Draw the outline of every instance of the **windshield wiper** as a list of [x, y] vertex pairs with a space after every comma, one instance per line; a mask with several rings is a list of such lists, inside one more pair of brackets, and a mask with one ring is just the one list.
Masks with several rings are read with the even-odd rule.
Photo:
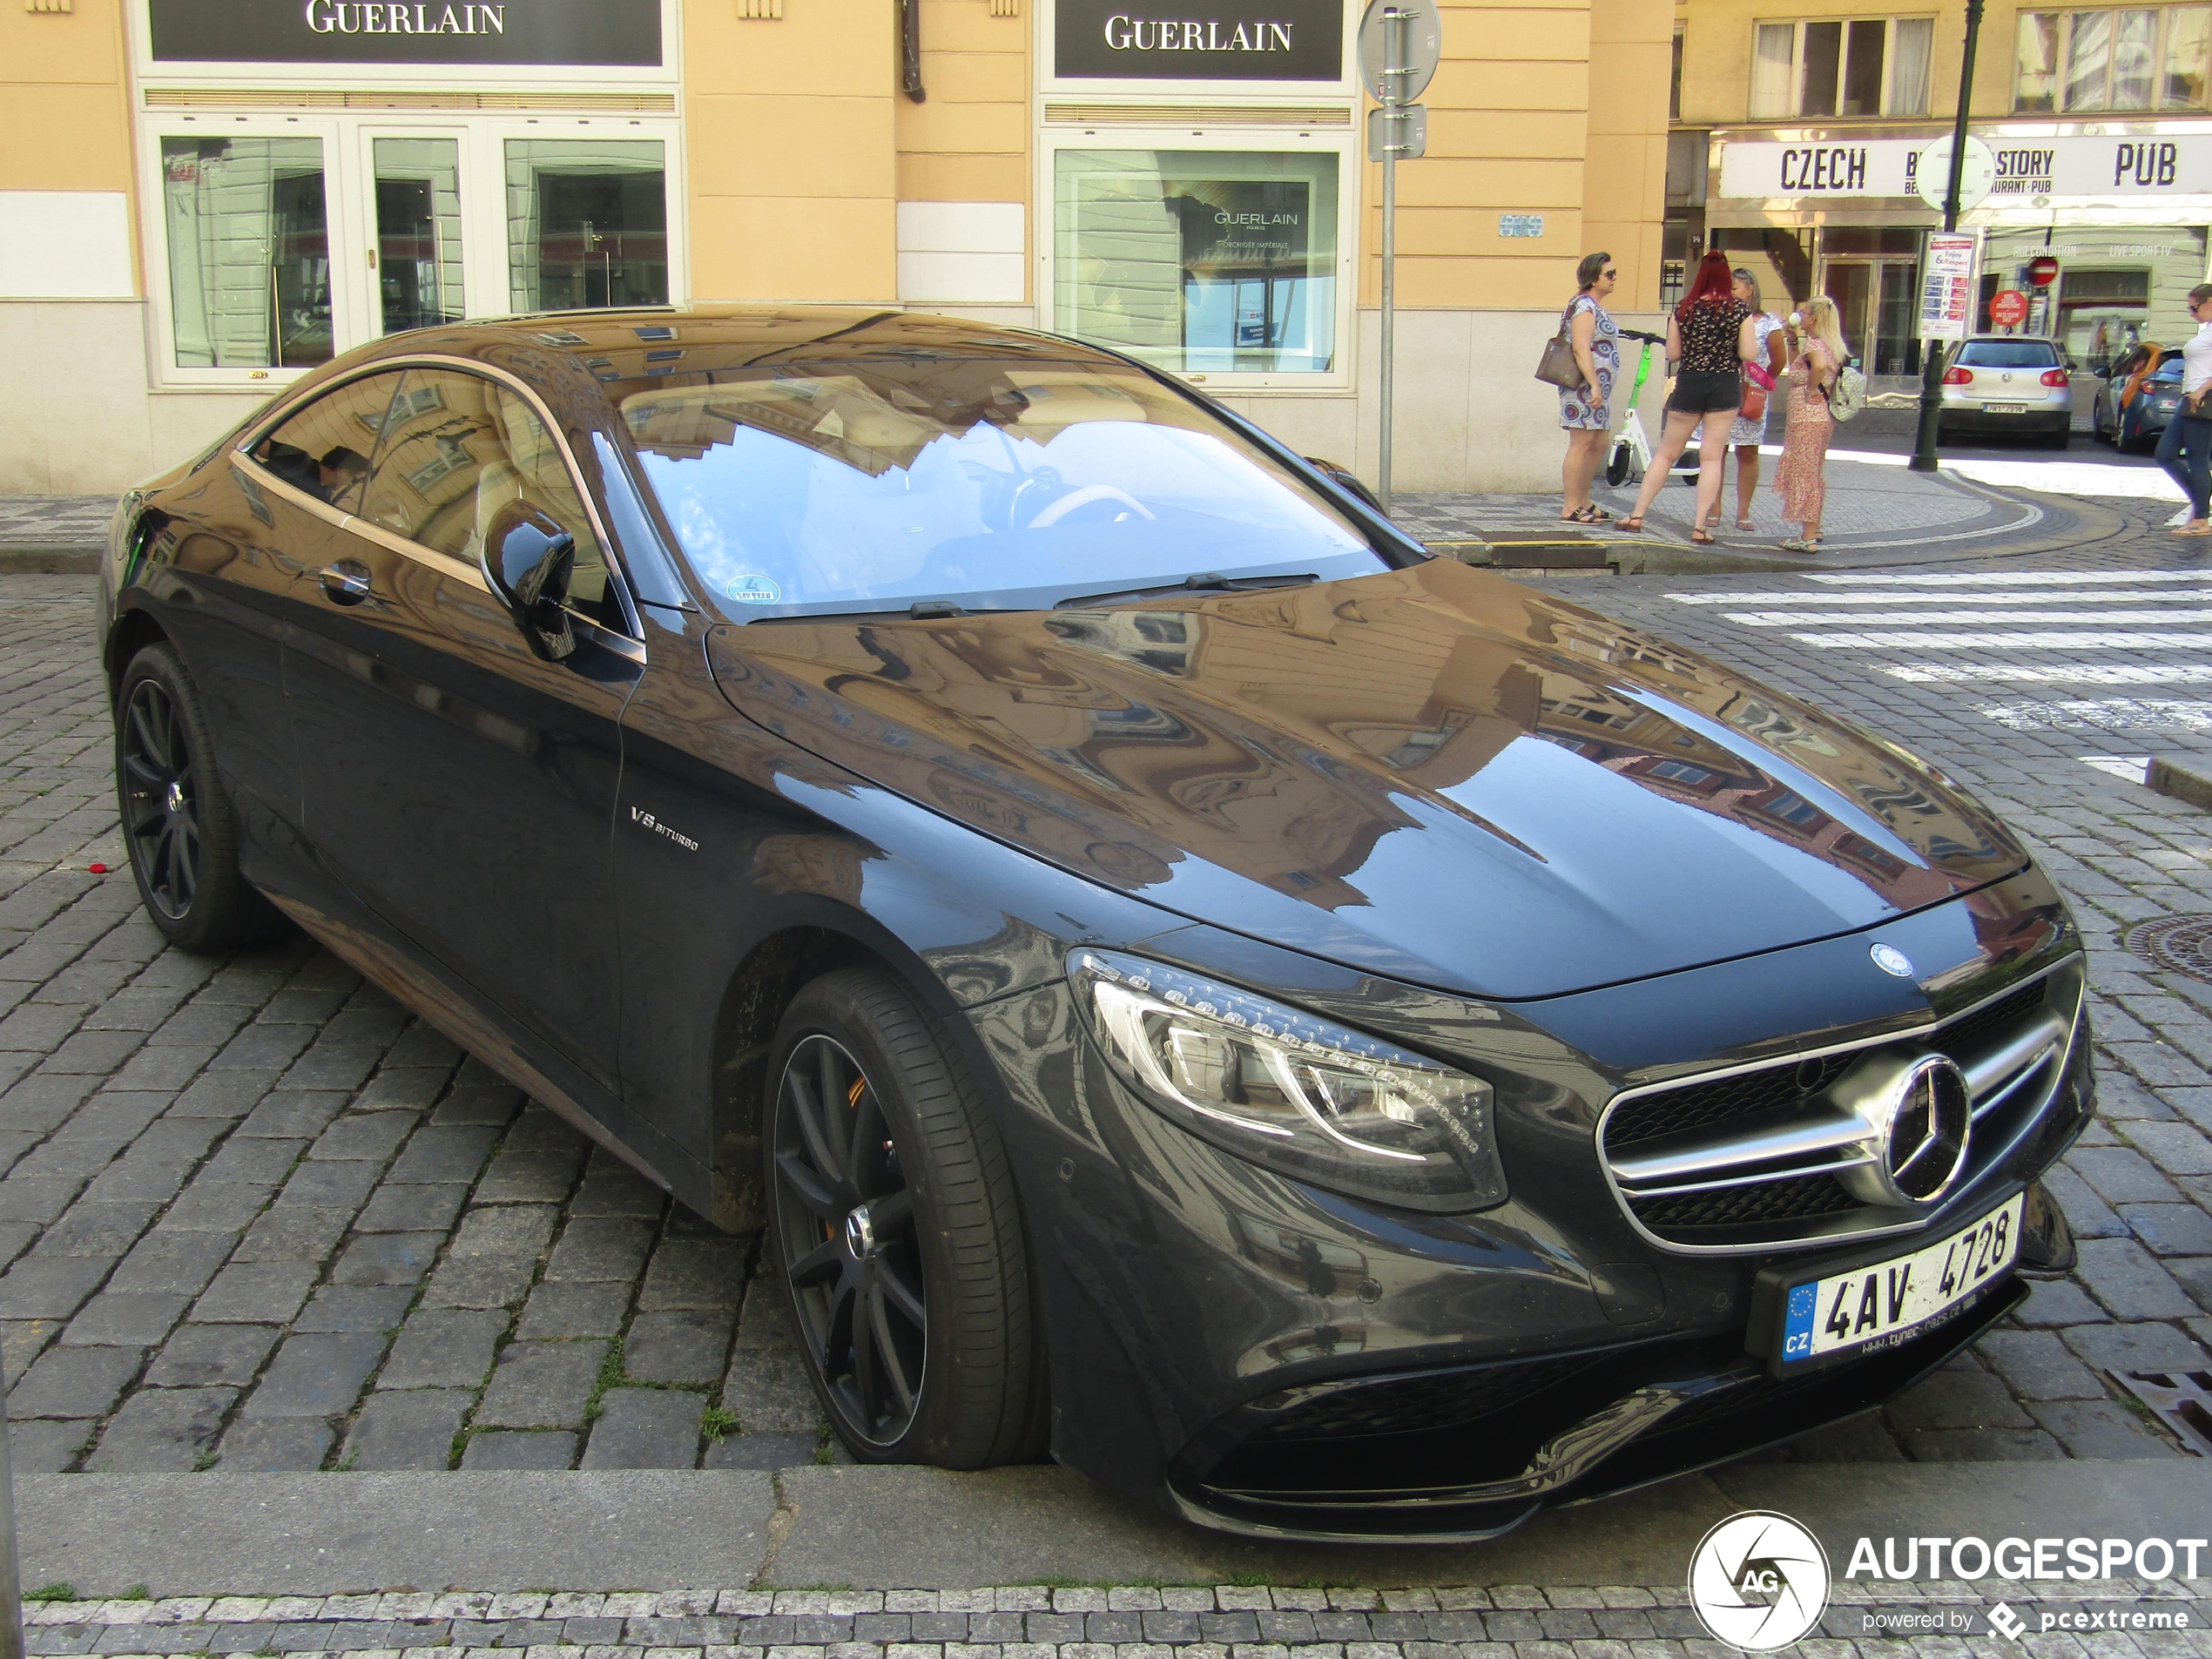
[[1272, 575], [1231, 578], [1216, 571], [1191, 575], [1177, 583], [1103, 592], [1059, 600], [1054, 609], [1081, 607], [1122, 600], [1172, 597], [1195, 593], [1251, 591], [1310, 584], [1320, 579], [1312, 573]]

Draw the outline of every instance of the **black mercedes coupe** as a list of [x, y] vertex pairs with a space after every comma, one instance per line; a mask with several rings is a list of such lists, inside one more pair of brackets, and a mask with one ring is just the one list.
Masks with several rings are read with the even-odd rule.
[[861, 308], [704, 308], [529, 317], [403, 334], [335, 360], [118, 509], [99, 597], [123, 820], [146, 910], [177, 946], [213, 952], [293, 923], [720, 1227], [766, 1231], [825, 1410], [855, 1458], [969, 1468], [1048, 1455], [1206, 1525], [1276, 1536], [1460, 1539], [1762, 1447], [1872, 1407], [1972, 1340], [2072, 1256], [2071, 1235], [2036, 1178], [2081, 1130], [2093, 1103], [2080, 941], [2059, 893], [2002, 826], [1958, 785], [1893, 745], [1648, 635], [1427, 551], [1377, 513], [1352, 482], [1150, 368], [1064, 338]]

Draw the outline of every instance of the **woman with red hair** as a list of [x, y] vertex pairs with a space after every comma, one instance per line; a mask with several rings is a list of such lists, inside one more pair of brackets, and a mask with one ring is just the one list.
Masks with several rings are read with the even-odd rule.
[[1759, 354], [1753, 312], [1735, 293], [1733, 274], [1726, 256], [1716, 250], [1703, 255], [1686, 295], [1668, 319], [1666, 351], [1669, 363], [1678, 366], [1658, 450], [1649, 467], [1633, 512], [1619, 523], [1622, 531], [1642, 531], [1644, 516], [1690, 439], [1702, 425], [1701, 462], [1692, 542], [1707, 546], [1715, 543], [1708, 523], [1719, 511], [1729, 436], [1743, 398], [1742, 365]]

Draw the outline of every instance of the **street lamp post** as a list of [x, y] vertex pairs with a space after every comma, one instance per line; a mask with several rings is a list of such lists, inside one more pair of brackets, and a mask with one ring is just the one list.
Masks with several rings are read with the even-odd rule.
[[[1956, 231], [1966, 153], [1972, 87], [1984, 0], [1967, 0], [1963, 57], [1944, 210], [1944, 228], [1946, 233]], [[1934, 471], [1938, 467], [1937, 444], [1943, 381], [1941, 342], [1932, 339], [1924, 341], [1923, 384], [1915, 448], [1907, 465], [1914, 471]]]

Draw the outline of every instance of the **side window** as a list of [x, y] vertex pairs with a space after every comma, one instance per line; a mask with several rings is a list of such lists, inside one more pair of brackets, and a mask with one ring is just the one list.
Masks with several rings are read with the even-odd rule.
[[473, 566], [481, 561], [484, 538], [501, 508], [520, 499], [537, 509], [577, 539], [576, 565], [570, 607], [590, 620], [620, 630], [623, 614], [609, 592], [606, 559], [552, 435], [523, 398], [492, 381], [462, 371], [410, 368], [392, 404], [386, 438], [361, 510], [363, 517], [384, 529]]
[[276, 476], [342, 511], [354, 511], [401, 374], [395, 371], [352, 380], [297, 412], [253, 447], [255, 462]]

